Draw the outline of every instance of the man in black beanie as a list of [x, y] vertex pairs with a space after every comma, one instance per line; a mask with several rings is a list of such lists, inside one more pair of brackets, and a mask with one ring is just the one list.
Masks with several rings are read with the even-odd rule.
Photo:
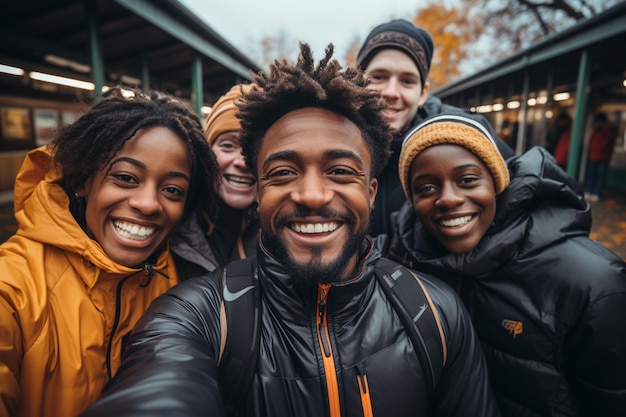
[[[387, 165], [379, 177], [379, 188], [372, 213], [370, 232], [373, 237], [384, 234], [392, 236], [391, 216], [406, 202], [398, 174], [398, 159], [400, 154], [403, 134], [429, 116], [442, 113], [455, 107], [442, 104], [438, 98], [429, 95], [429, 84], [427, 80], [434, 50], [433, 39], [427, 31], [404, 19], [395, 19], [375, 27], [367, 36], [357, 55], [357, 65], [370, 79], [370, 88], [380, 91], [387, 104], [384, 117], [388, 124], [397, 131], [391, 145], [392, 154]], [[510, 147], [500, 140], [497, 144], [499, 150], [505, 159], [512, 155]]]

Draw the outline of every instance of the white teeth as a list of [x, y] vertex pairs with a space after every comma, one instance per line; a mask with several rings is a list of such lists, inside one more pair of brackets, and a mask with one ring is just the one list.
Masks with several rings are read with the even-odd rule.
[[331, 223], [317, 223], [299, 224], [295, 224], [290, 227], [298, 233], [317, 233], [330, 232], [335, 230], [339, 227], [338, 223], [333, 222]]
[[144, 240], [154, 233], [155, 228], [149, 228], [145, 227], [122, 222], [118, 221], [114, 221], [114, 225], [119, 234], [124, 237], [129, 239], [138, 240]]
[[468, 216], [459, 217], [459, 218], [444, 220], [442, 220], [438, 223], [442, 226], [447, 227], [451, 227], [463, 225], [467, 223], [471, 220], [472, 216], [468, 214]]
[[254, 184], [254, 180], [249, 178], [240, 177], [231, 175], [227, 175], [229, 176], [225, 176], [226, 180], [233, 185], [237, 187], [245, 188], [249, 187]]

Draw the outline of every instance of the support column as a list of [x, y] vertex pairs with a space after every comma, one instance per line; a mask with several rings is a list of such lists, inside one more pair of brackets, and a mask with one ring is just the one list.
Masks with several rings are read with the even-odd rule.
[[104, 64], [98, 30], [98, 17], [97, 0], [85, 0], [84, 2], [86, 18], [88, 29], [91, 58], [92, 80], [95, 86], [94, 93], [94, 104], [102, 100], [102, 89], [105, 84], [105, 75]]
[[521, 104], [518, 122], [519, 120], [516, 144], [515, 154], [518, 155], [522, 154], [526, 149], [526, 133], [528, 130], [527, 124], [528, 122], [528, 115], [527, 117], [528, 109], [529, 82], [529, 73], [528, 69], [525, 69], [523, 75], [523, 88], [520, 100], [520, 106]]
[[566, 168], [568, 173], [571, 177], [576, 178], [579, 170], [580, 158], [580, 153], [586, 117], [585, 117], [588, 98], [590, 74], [591, 74], [591, 57], [589, 52], [586, 48], [581, 54], [576, 93], [575, 106], [567, 164]]
[[548, 62], [548, 67], [546, 79], [546, 101], [543, 112], [542, 117], [542, 132], [540, 140], [539, 145], [545, 148], [548, 148], [548, 143], [549, 135], [551, 135], [551, 128], [550, 121], [554, 119], [556, 115], [552, 113], [552, 118], [550, 119], [547, 118], [546, 114], [548, 110], [552, 111], [553, 105], [553, 61]]
[[201, 108], [203, 104], [203, 91], [202, 68], [202, 63], [200, 54], [198, 52], [194, 51], [192, 63], [192, 100], [196, 114], [202, 119], [202, 115]]

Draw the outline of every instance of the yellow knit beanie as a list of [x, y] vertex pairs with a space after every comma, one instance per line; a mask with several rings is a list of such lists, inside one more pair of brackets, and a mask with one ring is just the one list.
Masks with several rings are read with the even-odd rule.
[[237, 84], [230, 89], [227, 93], [220, 97], [214, 105], [206, 120], [205, 131], [205, 136], [210, 146], [212, 146], [218, 136], [225, 132], [234, 131], [239, 131], [241, 127], [240, 121], [236, 116], [237, 109], [235, 105], [236, 101], [241, 97], [243, 93], [247, 93], [252, 88], [252, 84]]
[[411, 202], [412, 196], [410, 184], [409, 171], [412, 163], [419, 153], [432, 146], [443, 144], [455, 144], [465, 148], [480, 158], [492, 175], [494, 182], [496, 195], [500, 194], [509, 184], [509, 174], [507, 166], [497, 147], [495, 140], [495, 134], [486, 120], [482, 116], [466, 112], [458, 111], [434, 116], [426, 119], [420, 124], [412, 129], [405, 135], [399, 160], [399, 175], [406, 196]]

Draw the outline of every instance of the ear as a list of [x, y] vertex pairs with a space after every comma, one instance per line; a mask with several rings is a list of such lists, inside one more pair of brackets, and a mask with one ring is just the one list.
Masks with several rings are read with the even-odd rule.
[[431, 84], [427, 81], [423, 86], [422, 89], [421, 96], [419, 100], [419, 107], [420, 107], [424, 104], [427, 99], [429, 95], [430, 85]]
[[88, 179], [82, 186], [77, 189], [75, 193], [75, 197], [80, 198], [84, 197], [86, 198], [89, 194], [92, 184], [92, 179]]
[[373, 207], [378, 187], [378, 182], [377, 178], [372, 178], [370, 181], [369, 189], [370, 199], [370, 209]]

